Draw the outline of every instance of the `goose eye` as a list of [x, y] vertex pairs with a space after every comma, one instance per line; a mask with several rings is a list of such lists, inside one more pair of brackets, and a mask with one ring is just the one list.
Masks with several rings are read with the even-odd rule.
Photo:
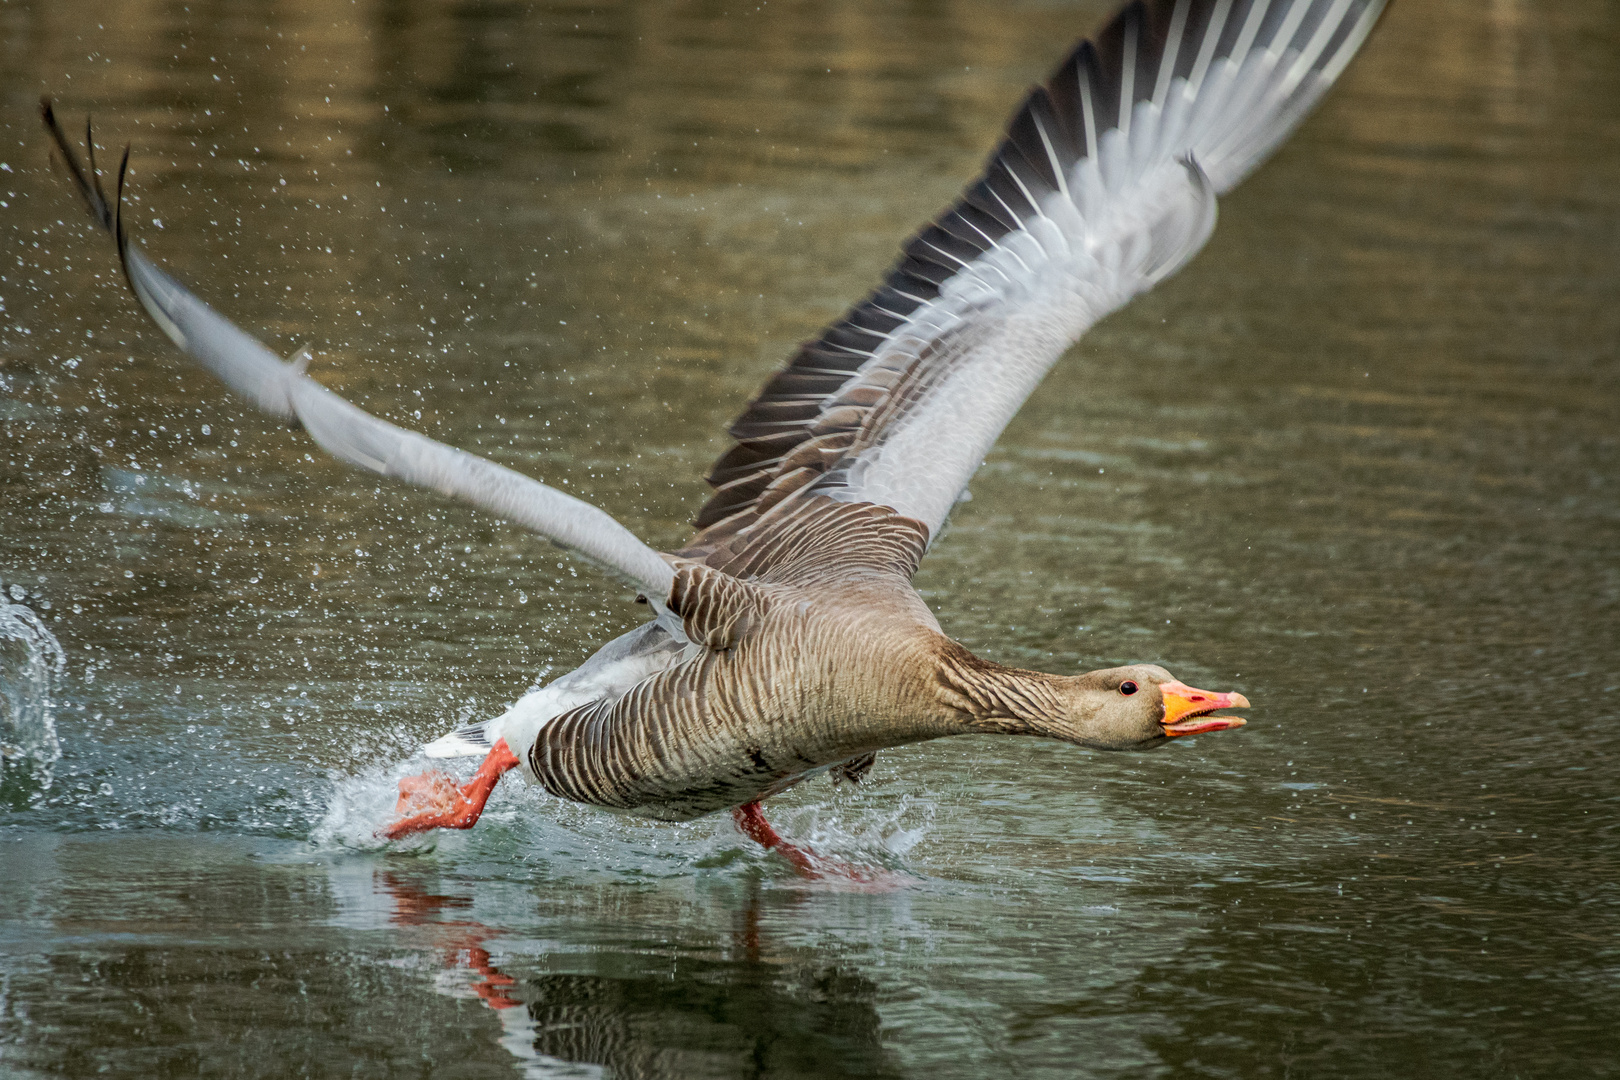
[[1139, 688], [1134, 681], [1126, 681], [1119, 686], [1119, 691], [1122, 695], [1129, 696], [1135, 694]]

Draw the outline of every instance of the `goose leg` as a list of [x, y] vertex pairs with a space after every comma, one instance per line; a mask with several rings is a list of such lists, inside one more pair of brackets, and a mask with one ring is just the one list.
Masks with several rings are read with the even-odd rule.
[[512, 753], [505, 740], [497, 741], [469, 783], [458, 787], [451, 778], [442, 773], [430, 772], [403, 779], [399, 783], [400, 795], [395, 809], [402, 817], [383, 830], [383, 835], [390, 840], [436, 828], [469, 829], [476, 823], [501, 775], [518, 765], [520, 760]]
[[807, 851], [783, 840], [766, 820], [759, 802], [753, 802], [732, 808], [732, 814], [735, 822], [741, 832], [767, 850], [775, 850], [807, 876], [816, 877], [821, 875], [819, 861]]
[[756, 801], [732, 808], [733, 819], [741, 832], [767, 850], [774, 850], [790, 862], [803, 876], [811, 878], [842, 877], [865, 888], [888, 888], [897, 886], [900, 880], [883, 871], [854, 866], [835, 859], [819, 855], [783, 840], [765, 819], [760, 804]]

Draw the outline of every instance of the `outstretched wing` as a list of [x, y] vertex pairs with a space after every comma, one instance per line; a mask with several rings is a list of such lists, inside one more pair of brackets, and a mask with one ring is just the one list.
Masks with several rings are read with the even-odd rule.
[[1140, 0], [1124, 8], [1093, 41], [1082, 41], [1048, 83], [1031, 92], [981, 176], [956, 203], [910, 241], [882, 286], [792, 357], [729, 430], [737, 444], [719, 459], [707, 480], [717, 489], [694, 523], [700, 530], [682, 554], [708, 559], [779, 538], [777, 521], [809, 497], [879, 504], [921, 524], [930, 540], [1001, 432], [1051, 366], [1092, 324], [1178, 269], [1202, 247], [1215, 222], [1215, 196], [1236, 184], [1285, 137], [1338, 76], [1375, 24], [1386, 0]]
[[41, 112], [78, 190], [96, 221], [116, 240], [126, 278], [146, 312], [179, 347], [261, 411], [301, 424], [316, 442], [339, 460], [377, 473], [437, 490], [532, 530], [632, 583], [661, 610], [674, 578], [667, 561], [602, 510], [481, 457], [457, 450], [368, 414], [304, 374], [307, 357], [301, 354], [286, 363], [155, 266], [128, 237], [118, 216], [128, 152], [120, 166], [116, 196], [109, 202], [101, 187], [88, 128], [89, 160], [82, 165], [45, 100]]

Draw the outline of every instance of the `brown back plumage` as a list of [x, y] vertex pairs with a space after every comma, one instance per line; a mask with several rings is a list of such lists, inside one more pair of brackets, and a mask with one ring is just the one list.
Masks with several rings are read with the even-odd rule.
[[919, 522], [872, 503], [848, 503], [809, 493], [778, 505], [750, 520], [703, 531], [676, 554], [741, 579], [804, 585], [835, 578], [881, 575], [909, 582], [928, 546], [928, 530]]

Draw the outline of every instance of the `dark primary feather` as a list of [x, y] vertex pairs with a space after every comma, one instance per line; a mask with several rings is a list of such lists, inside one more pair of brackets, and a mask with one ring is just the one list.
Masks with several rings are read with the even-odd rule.
[[876, 753], [872, 752], [833, 766], [828, 772], [835, 784], [843, 782], [858, 784], [868, 775], [875, 764]]
[[41, 116], [60, 156], [60, 160], [93, 218], [116, 241], [124, 277], [132, 292], [136, 291], [130, 272], [127, 256], [127, 236], [121, 218], [122, 199], [131, 148], [126, 144], [120, 160], [114, 198], [109, 202], [101, 184], [99, 170], [96, 164], [92, 125], [87, 116], [85, 130], [87, 165], [82, 165], [55, 116], [52, 99], [43, 96], [40, 101]]

